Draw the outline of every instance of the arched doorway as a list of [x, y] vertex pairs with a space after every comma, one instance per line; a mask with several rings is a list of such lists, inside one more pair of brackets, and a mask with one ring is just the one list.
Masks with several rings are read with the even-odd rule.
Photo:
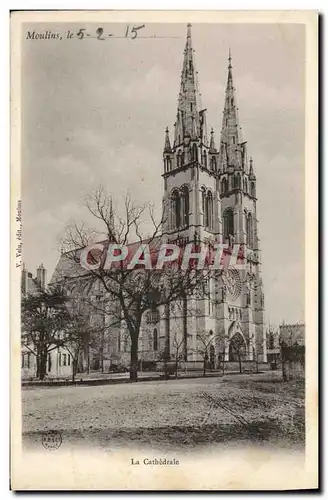
[[229, 348], [229, 361], [242, 362], [240, 361], [245, 360], [246, 354], [246, 348], [245, 341], [242, 335], [238, 332], [233, 335], [233, 336], [230, 341]]

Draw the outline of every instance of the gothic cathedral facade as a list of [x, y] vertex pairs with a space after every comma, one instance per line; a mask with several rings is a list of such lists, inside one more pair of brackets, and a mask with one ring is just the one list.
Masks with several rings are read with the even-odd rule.
[[171, 353], [179, 345], [181, 336], [185, 335], [188, 348], [184, 358], [189, 361], [200, 360], [198, 353], [211, 342], [209, 351], [215, 366], [222, 357], [226, 361], [234, 361], [241, 352], [244, 359], [266, 362], [266, 343], [264, 321], [264, 300], [258, 232], [256, 178], [252, 158], [248, 157], [247, 142], [243, 140], [239, 123], [235, 89], [233, 83], [231, 57], [230, 52], [220, 141], [217, 147], [213, 128], [208, 136], [206, 110], [202, 108], [195, 62], [195, 53], [192, 46], [191, 25], [188, 25], [176, 119], [172, 141], [166, 128], [163, 156], [164, 210], [167, 214], [165, 232], [168, 242], [197, 240], [203, 243], [226, 243], [232, 239], [235, 245], [243, 246], [247, 264], [241, 269], [231, 268], [219, 279], [208, 283], [209, 293], [202, 299], [189, 300], [186, 306], [187, 318], [175, 307], [162, 316], [164, 324], [160, 326], [161, 338], [169, 341]]

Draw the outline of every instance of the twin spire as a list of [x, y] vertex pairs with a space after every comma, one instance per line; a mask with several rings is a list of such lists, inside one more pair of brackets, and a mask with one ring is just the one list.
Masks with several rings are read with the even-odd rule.
[[201, 101], [197, 81], [197, 74], [195, 64], [194, 51], [192, 47], [191, 30], [191, 24], [188, 24], [187, 29], [187, 35], [181, 77], [181, 81], [178, 102], [177, 117], [175, 127], [174, 144], [178, 145], [182, 143], [186, 137], [193, 139], [195, 139], [199, 137], [201, 133], [201, 117], [200, 113], [201, 109]]
[[221, 143], [227, 144], [229, 146], [233, 146], [242, 143], [241, 130], [239, 124], [238, 111], [236, 99], [235, 90], [233, 83], [231, 50], [229, 48], [228, 69], [228, 73], [226, 89], [225, 94], [225, 103], [224, 107], [221, 134]]
[[[197, 73], [195, 63], [194, 51], [192, 47], [191, 28], [191, 24], [188, 24], [186, 42], [184, 54], [180, 88], [174, 134], [173, 150], [187, 141], [198, 141], [212, 153], [217, 152], [215, 145], [214, 134], [213, 128], [211, 129], [210, 140], [208, 145], [207, 135], [206, 116], [206, 109], [202, 109], [201, 100], [201, 95], [199, 91]], [[220, 150], [222, 157], [222, 161], [235, 166], [244, 164], [246, 159], [246, 154], [245, 143], [243, 143], [241, 128], [239, 124], [238, 111], [232, 73], [232, 63], [231, 52], [229, 48], [227, 84], [225, 94], [225, 100], [220, 141]], [[166, 128], [165, 135], [165, 140], [164, 153], [172, 152], [168, 128]]]

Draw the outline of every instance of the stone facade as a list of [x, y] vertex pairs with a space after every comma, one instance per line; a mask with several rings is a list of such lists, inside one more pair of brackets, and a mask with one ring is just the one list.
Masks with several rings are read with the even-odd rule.
[[223, 279], [209, 284], [213, 298], [212, 307], [209, 299], [199, 300], [197, 306], [198, 315], [188, 318], [191, 346], [197, 347], [196, 333], [208, 334], [212, 333], [216, 354], [221, 353], [226, 361], [233, 358], [232, 345], [236, 339], [245, 357], [251, 361], [256, 353], [260, 361], [266, 362], [266, 342], [264, 324], [264, 299], [261, 275], [261, 262], [256, 205], [256, 178], [252, 159], [248, 157], [247, 143], [243, 140], [239, 123], [235, 89], [233, 83], [231, 58], [230, 53], [220, 145], [217, 150], [213, 128], [208, 139], [206, 116], [206, 109], [201, 109], [194, 52], [191, 39], [191, 27], [189, 24], [187, 33], [176, 122], [174, 126], [174, 140], [171, 146], [168, 128], [166, 129], [163, 158], [164, 164], [164, 205], [168, 213], [166, 230], [169, 242], [173, 242], [178, 238], [188, 241], [227, 243], [232, 240], [235, 245], [242, 245], [247, 258], [247, 264], [243, 270], [229, 269]]

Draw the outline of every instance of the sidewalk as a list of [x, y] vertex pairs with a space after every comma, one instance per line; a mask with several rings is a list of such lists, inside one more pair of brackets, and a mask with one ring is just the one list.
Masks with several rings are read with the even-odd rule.
[[[86, 386], [131, 383], [130, 378], [130, 374], [128, 373], [104, 373], [78, 374], [74, 382], [70, 379], [66, 378], [56, 379], [58, 378], [48, 379], [41, 381], [36, 379], [30, 380], [22, 380], [22, 387], [41, 386], [52, 386], [84, 385]], [[177, 379], [173, 373], [167, 380], [162, 372], [138, 372], [138, 382], [149, 381], [176, 380], [176, 379], [180, 380], [188, 378], [204, 378], [203, 371], [196, 371], [178, 372], [178, 376]], [[223, 376], [223, 372], [218, 370], [213, 370], [206, 372], [205, 377], [219, 377]], [[239, 372], [231, 371], [225, 371], [224, 375], [227, 374], [240, 374]], [[251, 372], [244, 372], [243, 375], [247, 375]]]

